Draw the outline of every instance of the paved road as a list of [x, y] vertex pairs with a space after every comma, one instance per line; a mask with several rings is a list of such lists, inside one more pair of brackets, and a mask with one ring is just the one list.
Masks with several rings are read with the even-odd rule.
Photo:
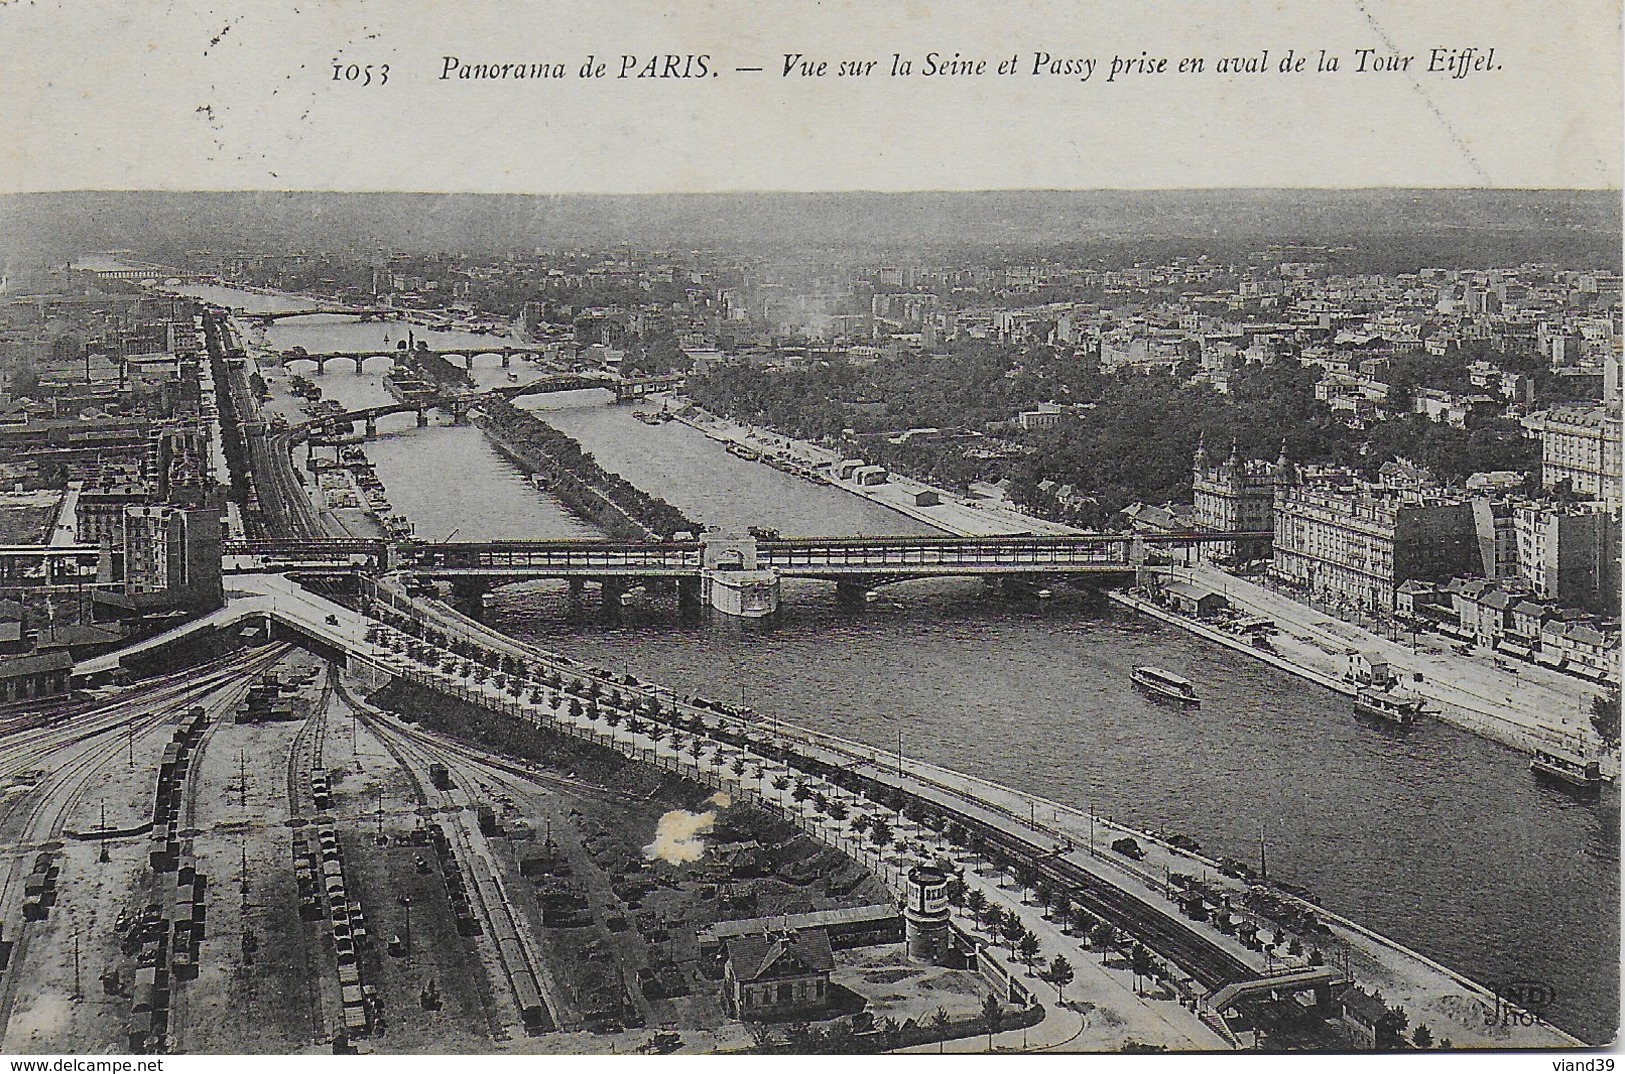
[[[833, 486], [957, 536], [1005, 536], [1019, 534], [1062, 535], [1083, 533], [1075, 528], [1023, 514], [1002, 503], [966, 499], [940, 488], [894, 475], [884, 484], [864, 487], [853, 481], [832, 480]], [[810, 467], [828, 466], [841, 458], [840, 454], [810, 443], [750, 428], [719, 417], [687, 415], [680, 419], [691, 426], [757, 450], [774, 451], [791, 457]], [[938, 493], [940, 503], [920, 507], [914, 497], [923, 490]]]

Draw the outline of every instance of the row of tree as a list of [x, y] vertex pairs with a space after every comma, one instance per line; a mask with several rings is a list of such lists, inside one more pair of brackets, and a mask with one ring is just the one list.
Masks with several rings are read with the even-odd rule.
[[[667, 539], [682, 531], [698, 534], [704, 526], [686, 517], [679, 509], [631, 484], [619, 475], [606, 470], [573, 438], [506, 400], [493, 400], [482, 404], [483, 422], [511, 448], [552, 482], [554, 490], [567, 504], [613, 535], [640, 537], [651, 535]], [[592, 509], [591, 492], [611, 503], [625, 518], [617, 519], [609, 512]], [[645, 533], [624, 533], [627, 520]]]

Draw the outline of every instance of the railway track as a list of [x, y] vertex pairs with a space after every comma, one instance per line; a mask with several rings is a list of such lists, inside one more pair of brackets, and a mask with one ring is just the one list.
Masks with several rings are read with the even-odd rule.
[[[291, 829], [303, 828], [307, 823], [303, 816], [303, 804], [309, 801], [311, 816], [316, 814], [314, 795], [311, 789], [311, 778], [318, 770], [317, 726], [325, 726], [332, 695], [333, 680], [330, 675], [319, 698], [301, 724], [289, 746], [287, 764], [287, 812]], [[321, 980], [314, 973], [303, 975], [305, 1004], [313, 1038], [330, 1035], [327, 1010], [323, 1000]], [[307, 963], [314, 966], [318, 949], [324, 946], [322, 941], [312, 937], [310, 929], [300, 928], [296, 931], [306, 944]]]
[[[174, 704], [244, 672], [247, 667], [266, 665], [282, 656], [290, 647], [282, 643], [253, 650], [248, 654], [234, 653], [182, 671], [153, 678], [118, 697], [78, 710], [47, 725], [36, 725], [0, 739], [0, 780], [11, 778], [29, 770], [35, 754], [45, 753], [79, 741], [107, 733], [130, 722], [132, 718], [128, 711], [132, 707], [148, 709]], [[60, 720], [69, 717], [78, 717], [65, 726]]]
[[[145, 692], [104, 706], [96, 718], [53, 730], [47, 737], [34, 737], [21, 748], [21, 755], [11, 755], [7, 768], [0, 770], [0, 780], [36, 771], [35, 767], [61, 751], [83, 746], [83, 754], [98, 756], [103, 764], [135, 738], [142, 737], [171, 720], [176, 710], [212, 693], [238, 676], [246, 675], [280, 657], [286, 647], [278, 645], [261, 651], [256, 656], [227, 665], [223, 660], [199, 678], [181, 682], [171, 682], [152, 693]], [[8, 799], [0, 809], [0, 831], [11, 828], [19, 810], [28, 807], [30, 819], [12, 843], [25, 846], [40, 839], [30, 836], [35, 814], [65, 772], [60, 768], [45, 775], [38, 784]], [[128, 727], [131, 736], [108, 741], [107, 734]], [[10, 900], [10, 887], [0, 888], [0, 900]], [[66, 763], [70, 763], [82, 753], [76, 753]], [[0, 908], [10, 904], [0, 901]]]
[[299, 818], [303, 812], [302, 803], [310, 801], [312, 815], [315, 811], [313, 796], [309, 789], [311, 776], [323, 769], [327, 716], [334, 694], [334, 679], [330, 674], [316, 703], [302, 723], [289, 747], [287, 770], [288, 813], [291, 820]]
[[[479, 768], [484, 781], [521, 793], [533, 793], [536, 789], [550, 785], [569, 792], [584, 793], [630, 801], [642, 801], [643, 797], [614, 788], [538, 769], [525, 763], [508, 760], [498, 755], [419, 728], [389, 722], [391, 733], [412, 739], [429, 749], [454, 755]], [[358, 712], [367, 712], [375, 723], [380, 719], [376, 709], [353, 698], [341, 685], [340, 691], [344, 701]]]
[[[491, 939], [508, 993], [512, 999], [522, 1027], [558, 1026], [560, 1008], [558, 987], [522, 921], [512, 910], [512, 902], [492, 862], [466, 829], [466, 807], [455, 790], [440, 791], [426, 788], [420, 775], [436, 762], [444, 765], [470, 799], [481, 784], [505, 785], [524, 794], [524, 789], [506, 772], [494, 777], [479, 770], [484, 764], [417, 731], [394, 727], [362, 707], [357, 709], [358, 716], [406, 773], [426, 806], [437, 796], [456, 811], [457, 819], [446, 826], [458, 856], [470, 873], [468, 888], [471, 904], [477, 909], [484, 933]], [[493, 1013], [493, 1031], [502, 1031]]]
[[131, 692], [149, 692], [171, 685], [192, 683], [199, 674], [216, 668], [232, 666], [243, 658], [243, 653], [231, 653], [200, 664], [157, 675], [125, 685], [112, 697], [75, 697], [8, 715], [0, 719], [0, 745], [9, 746], [25, 733], [49, 728], [60, 721], [115, 705]]
[[[187, 770], [181, 819], [184, 825], [181, 834], [188, 839], [197, 833], [197, 801], [202, 782], [199, 772], [208, 746], [223, 722], [230, 718], [236, 706], [244, 700], [256, 670], [216, 692], [204, 707], [210, 710], [210, 719], [193, 752]], [[190, 1002], [193, 985], [190, 981], [172, 980], [167, 1034], [170, 1052], [184, 1052], [186, 1048]], [[169, 873], [155, 873], [155, 888], [161, 890]]]
[[[169, 724], [179, 709], [199, 701], [279, 658], [286, 647], [267, 647], [246, 661], [236, 656], [234, 666], [220, 666], [191, 683], [171, 682], [152, 695], [146, 692], [110, 704], [103, 725], [91, 730], [63, 729], [63, 741], [53, 747], [43, 743], [30, 743], [43, 756], [72, 752], [30, 790], [7, 803], [4, 824], [13, 822], [17, 810], [26, 804], [27, 812], [11, 849], [12, 861], [0, 892], [0, 913], [4, 913], [16, 900], [26, 874], [22, 871], [32, 852], [62, 837], [67, 820], [80, 802], [91, 780], [126, 747], [123, 738], [107, 740], [106, 732], [127, 724], [134, 736], [143, 737]], [[25, 961], [34, 931], [25, 926], [17, 929], [10, 961], [0, 981], [0, 1046], [4, 1043], [17, 996], [18, 966]]]

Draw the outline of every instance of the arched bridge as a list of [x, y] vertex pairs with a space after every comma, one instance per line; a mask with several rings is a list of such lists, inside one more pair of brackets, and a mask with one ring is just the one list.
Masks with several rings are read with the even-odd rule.
[[362, 321], [397, 319], [405, 315], [407, 311], [389, 307], [325, 307], [284, 310], [260, 311], [234, 310], [234, 314], [241, 319], [261, 324], [268, 324], [275, 321], [292, 318], [323, 315], [355, 317]]
[[507, 343], [509, 344], [475, 344], [437, 349], [422, 347], [411, 350], [401, 348], [307, 353], [298, 351], [283, 352], [279, 357], [284, 366], [303, 360], [315, 364], [318, 374], [325, 374], [326, 366], [329, 362], [352, 361], [358, 374], [363, 371], [363, 363], [370, 359], [387, 357], [393, 359], [429, 356], [444, 358], [463, 356], [467, 368], [473, 368], [473, 358], [486, 355], [500, 356], [502, 368], [509, 367], [513, 355], [538, 355], [548, 353], [546, 348], [533, 345]]
[[[618, 402], [635, 401], [653, 393], [682, 390], [686, 379], [680, 374], [625, 377], [605, 370], [576, 370], [550, 374], [521, 383], [496, 386], [481, 394], [486, 397], [516, 398], [541, 393], [601, 388], [612, 390]], [[309, 362], [315, 365], [318, 375], [325, 375], [327, 363], [337, 361], [352, 361], [358, 375], [364, 372], [364, 363], [370, 359], [432, 356], [442, 358], [462, 356], [466, 368], [472, 369], [476, 357], [491, 355], [500, 356], [502, 368], [508, 368], [514, 355], [539, 355], [549, 353], [546, 347], [510, 343], [506, 345], [474, 345], [433, 349], [386, 349], [314, 353], [286, 352], [279, 356], [283, 365], [290, 366], [296, 362]]]

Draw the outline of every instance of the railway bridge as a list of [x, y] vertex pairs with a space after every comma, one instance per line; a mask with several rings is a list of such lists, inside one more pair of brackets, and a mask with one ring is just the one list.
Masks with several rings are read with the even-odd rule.
[[896, 536], [892, 538], [764, 538], [708, 532], [693, 541], [492, 541], [488, 543], [418, 544], [396, 565], [421, 582], [446, 582], [469, 604], [497, 586], [562, 577], [578, 586], [595, 581], [609, 596], [646, 583], [672, 583], [685, 598], [698, 598], [723, 613], [756, 618], [776, 611], [783, 578], [815, 578], [833, 583], [844, 597], [857, 598], [878, 587], [923, 578], [978, 577], [995, 582], [1040, 583], [1058, 578], [1132, 574], [1157, 554], [1207, 543], [1264, 536], [1257, 533], [1212, 532], [1177, 535], [985, 536]]
[[306, 562], [330, 568], [337, 557], [364, 555], [368, 571], [398, 570], [417, 584], [447, 583], [463, 605], [477, 608], [483, 595], [504, 585], [539, 580], [566, 580], [579, 592], [588, 582], [600, 586], [608, 599], [643, 584], [674, 587], [682, 600], [698, 600], [725, 614], [756, 618], [777, 611], [783, 578], [817, 579], [834, 583], [844, 596], [854, 599], [884, 585], [925, 578], [970, 577], [1032, 585], [1071, 577], [1130, 574], [1162, 554], [1210, 542], [1232, 541], [1258, 534], [1218, 531], [1183, 534], [1102, 534], [1055, 536], [826, 538], [772, 537], [708, 532], [693, 540], [658, 542], [552, 540], [415, 544], [393, 552], [381, 542], [327, 541], [241, 542], [230, 547], [232, 555], [294, 573]]

